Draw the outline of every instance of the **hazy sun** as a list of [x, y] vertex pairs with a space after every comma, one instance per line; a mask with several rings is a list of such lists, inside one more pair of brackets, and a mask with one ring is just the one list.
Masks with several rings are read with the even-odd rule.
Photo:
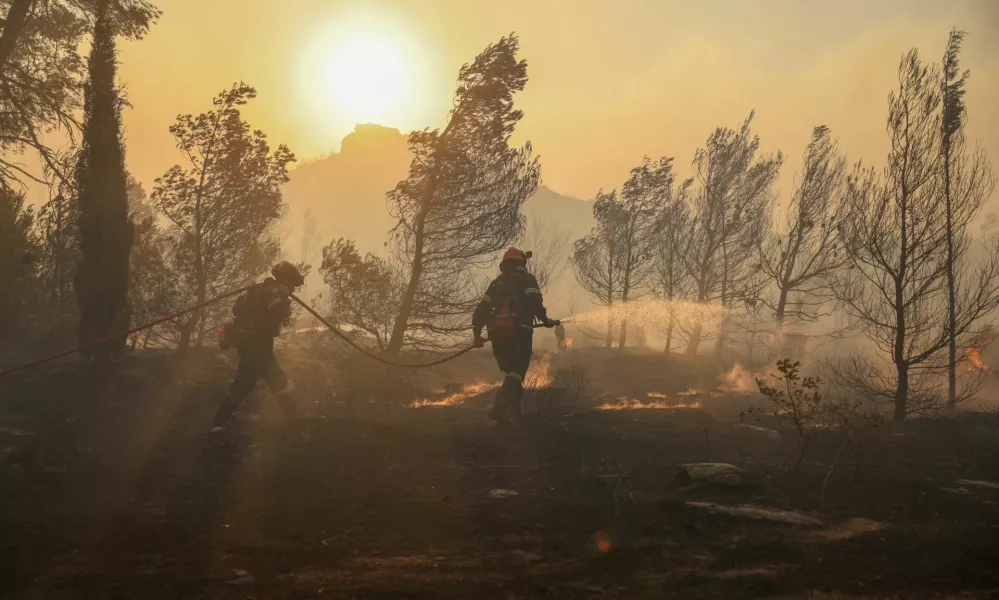
[[397, 117], [409, 84], [409, 75], [399, 51], [389, 40], [373, 35], [361, 35], [330, 44], [320, 75], [320, 86], [322, 93], [332, 104], [331, 109], [340, 112], [342, 116], [357, 122], [391, 122]]

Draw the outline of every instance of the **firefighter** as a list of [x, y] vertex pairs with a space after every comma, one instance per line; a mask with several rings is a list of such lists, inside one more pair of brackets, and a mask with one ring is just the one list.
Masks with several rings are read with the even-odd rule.
[[476, 347], [482, 347], [486, 341], [482, 336], [483, 327], [487, 328], [494, 356], [504, 376], [503, 383], [496, 396], [488, 417], [498, 422], [505, 422], [512, 416], [515, 420], [521, 416], [521, 398], [524, 380], [532, 357], [533, 327], [536, 320], [547, 327], [554, 327], [559, 323], [548, 318], [539, 285], [535, 277], [526, 270], [526, 262], [529, 255], [516, 248], [510, 248], [504, 253], [500, 266], [501, 273], [489, 286], [473, 315], [473, 330]]
[[234, 321], [225, 325], [220, 336], [220, 345], [223, 350], [233, 346], [237, 349], [240, 358], [235, 379], [223, 397], [214, 421], [213, 431], [219, 431], [231, 417], [243, 399], [251, 393], [259, 379], [263, 379], [275, 397], [287, 419], [294, 418], [296, 407], [289, 394], [289, 382], [274, 354], [274, 340], [279, 335], [281, 327], [288, 324], [291, 314], [291, 294], [305, 282], [298, 268], [285, 261], [273, 266], [272, 276], [253, 286], [237, 299], [233, 307]]

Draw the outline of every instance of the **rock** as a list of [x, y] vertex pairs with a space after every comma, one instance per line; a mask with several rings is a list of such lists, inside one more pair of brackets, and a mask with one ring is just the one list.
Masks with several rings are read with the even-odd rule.
[[685, 503], [692, 507], [702, 509], [715, 514], [720, 514], [781, 523], [804, 525], [820, 525], [822, 521], [796, 512], [747, 505], [733, 506], [723, 505], [705, 502], [691, 502]]
[[728, 463], [693, 463], [681, 465], [673, 479], [673, 483], [679, 485], [689, 485], [693, 483], [712, 483], [733, 486], [746, 485], [746, 471]]
[[955, 481], [955, 483], [964, 486], [968, 486], [992, 489], [999, 490], [999, 483], [991, 482], [990, 481], [976, 480], [961, 479]]
[[744, 423], [740, 423], [737, 427], [744, 430], [751, 431], [762, 434], [770, 440], [774, 441], [778, 441], [781, 439], [781, 435], [777, 430]]

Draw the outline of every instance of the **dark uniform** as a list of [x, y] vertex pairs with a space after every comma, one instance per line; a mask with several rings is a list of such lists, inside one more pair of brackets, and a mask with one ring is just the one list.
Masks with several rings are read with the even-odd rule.
[[[539, 285], [535, 277], [526, 270], [524, 261], [505, 259], [500, 264], [501, 275], [491, 283], [473, 315], [473, 330], [477, 339], [481, 339], [482, 328], [487, 327], [494, 356], [504, 376], [503, 384], [497, 394], [490, 416], [497, 420], [505, 420], [509, 412], [515, 417], [520, 417], [523, 383], [532, 358], [533, 326], [536, 320], [546, 324], [552, 323], [548, 318]], [[500, 322], [511, 308], [514, 315], [508, 326]]]
[[228, 420], [244, 398], [252, 392], [258, 380], [263, 379], [277, 399], [287, 418], [294, 416], [294, 404], [287, 394], [289, 383], [274, 354], [274, 340], [279, 335], [281, 327], [288, 322], [291, 314], [291, 300], [274, 278], [268, 278], [261, 283], [254, 286], [238, 299], [233, 308], [235, 322], [226, 325], [224, 334], [229, 344], [237, 349], [240, 359], [235, 378], [220, 406], [214, 424], [219, 427]]

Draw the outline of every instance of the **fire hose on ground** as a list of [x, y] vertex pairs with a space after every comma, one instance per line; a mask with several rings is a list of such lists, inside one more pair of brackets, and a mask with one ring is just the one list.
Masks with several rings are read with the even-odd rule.
[[[244, 292], [252, 286], [247, 286], [225, 293], [133, 328], [103, 337], [97, 340], [20, 364], [0, 369], [0, 377], [77, 353], [92, 349], [98, 346], [148, 329]], [[325, 319], [310, 306], [293, 294], [290, 297], [307, 310], [310, 314], [351, 347], [366, 357], [393, 367], [417, 369], [436, 366], [453, 360], [471, 351], [476, 347], [474, 343], [454, 353], [430, 362], [414, 364], [396, 362], [373, 353], [358, 344]]]

